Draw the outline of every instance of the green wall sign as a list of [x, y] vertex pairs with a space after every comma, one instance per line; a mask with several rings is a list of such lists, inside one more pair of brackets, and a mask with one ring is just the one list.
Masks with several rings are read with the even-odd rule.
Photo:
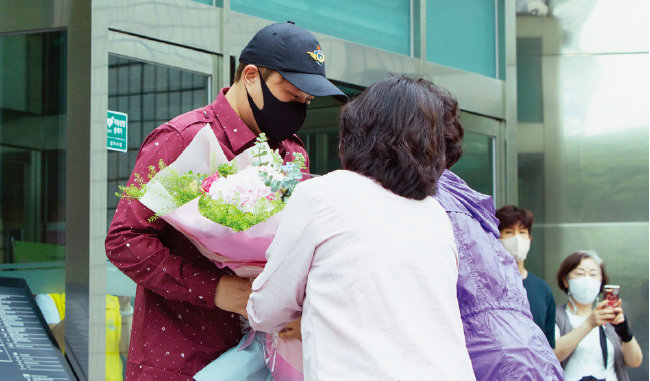
[[128, 120], [127, 114], [108, 110], [107, 115], [107, 149], [123, 152], [127, 152]]

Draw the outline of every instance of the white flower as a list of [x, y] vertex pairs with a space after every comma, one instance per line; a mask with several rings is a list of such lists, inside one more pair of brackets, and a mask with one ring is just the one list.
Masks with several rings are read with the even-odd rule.
[[273, 193], [270, 187], [266, 186], [263, 179], [258, 173], [265, 172], [274, 178], [282, 178], [281, 174], [271, 166], [249, 166], [244, 169], [236, 173], [225, 177], [221, 177], [214, 181], [210, 187], [209, 194], [213, 199], [217, 199], [221, 198], [226, 202], [232, 204], [238, 203], [238, 208], [245, 212], [252, 212], [257, 201], [262, 198], [270, 198]]

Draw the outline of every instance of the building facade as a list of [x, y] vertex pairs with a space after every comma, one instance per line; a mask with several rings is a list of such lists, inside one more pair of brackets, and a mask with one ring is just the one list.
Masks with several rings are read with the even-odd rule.
[[[105, 295], [134, 296], [134, 284], [106, 261], [103, 239], [117, 203], [117, 185], [126, 183], [141, 143], [154, 128], [181, 113], [212, 102], [220, 88], [231, 84], [240, 51], [257, 30], [270, 23], [290, 20], [316, 34], [327, 57], [327, 76], [351, 97], [372, 83], [391, 74], [421, 75], [449, 89], [458, 98], [466, 131], [465, 155], [453, 169], [475, 189], [493, 196], [496, 206], [517, 202], [535, 212], [542, 240], [534, 238], [530, 269], [552, 282], [554, 267], [575, 247], [597, 249], [608, 262], [618, 256], [617, 245], [599, 245], [600, 229], [571, 245], [554, 245], [562, 235], [573, 235], [573, 214], [589, 209], [567, 210], [576, 200], [553, 201], [556, 194], [578, 189], [607, 203], [607, 193], [592, 193], [595, 183], [583, 182], [580, 176], [592, 175], [572, 149], [589, 132], [587, 128], [561, 132], [556, 121], [566, 110], [564, 105], [548, 100], [572, 89], [557, 87], [565, 79], [553, 64], [547, 64], [546, 50], [517, 54], [557, 38], [538, 31], [558, 18], [517, 15], [514, 0], [403, 0], [300, 2], [281, 0], [155, 0], [92, 0], [5, 0], [0, 3], [0, 193], [0, 276], [18, 276], [27, 279], [34, 293], [67, 292], [67, 319], [77, 329], [66, 332], [66, 351], [77, 374], [86, 379], [101, 379], [104, 373], [105, 343]], [[633, 152], [617, 151], [626, 161], [609, 171], [592, 173], [612, 181], [598, 186], [611, 186], [618, 181], [610, 178], [617, 168], [631, 168], [635, 189], [611, 194], [629, 194], [629, 210], [619, 211], [615, 220], [616, 237], [635, 253], [630, 258], [637, 268], [648, 269], [648, 206], [647, 71], [644, 85], [635, 87], [645, 98], [645, 120], [637, 113], [630, 141], [636, 144]], [[307, 147], [315, 174], [339, 168], [337, 116], [339, 105], [328, 99], [316, 99], [312, 104], [300, 134]], [[626, 290], [640, 285], [645, 289], [626, 298], [644, 330], [637, 328], [641, 344], [647, 343], [648, 271], [631, 272], [614, 264], [610, 271], [622, 277], [634, 276], [634, 283], [619, 282]], [[529, 123], [531, 111], [517, 102], [517, 94], [539, 94], [545, 117]], [[534, 80], [539, 86], [528, 85], [533, 77], [516, 63], [534, 56], [544, 74], [555, 69], [553, 82], [547, 74]], [[638, 59], [647, 63], [647, 41]], [[607, 148], [608, 136], [603, 135], [602, 147]], [[586, 217], [585, 230], [595, 222]], [[565, 171], [567, 159], [575, 166]], [[571, 179], [577, 188], [566, 188]]]

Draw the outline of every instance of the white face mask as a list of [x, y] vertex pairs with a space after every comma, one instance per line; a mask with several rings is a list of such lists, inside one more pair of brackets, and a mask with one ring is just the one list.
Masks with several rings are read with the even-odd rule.
[[531, 242], [529, 238], [518, 234], [511, 237], [505, 238], [501, 238], [500, 240], [508, 252], [515, 258], [516, 262], [523, 262], [526, 258], [529, 251]]
[[582, 277], [574, 278], [568, 280], [569, 286], [569, 295], [577, 302], [583, 304], [592, 304], [600, 292], [601, 282], [589, 276], [584, 276]]

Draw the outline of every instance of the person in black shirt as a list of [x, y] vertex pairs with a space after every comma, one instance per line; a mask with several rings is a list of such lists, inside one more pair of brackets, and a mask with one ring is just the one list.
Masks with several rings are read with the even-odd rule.
[[538, 325], [545, 335], [551, 347], [555, 349], [555, 323], [556, 305], [550, 288], [546, 282], [525, 268], [524, 263], [530, 248], [532, 237], [531, 230], [533, 222], [533, 214], [528, 210], [512, 205], [507, 205], [496, 211], [496, 216], [499, 220], [500, 241], [503, 245], [514, 258], [522, 275], [523, 285], [526, 290], [534, 322]]

